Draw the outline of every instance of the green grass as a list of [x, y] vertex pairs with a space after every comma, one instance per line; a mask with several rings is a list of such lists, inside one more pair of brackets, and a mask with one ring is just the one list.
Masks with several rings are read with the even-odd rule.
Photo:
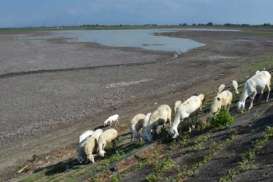
[[271, 28], [264, 29], [260, 28], [245, 28], [247, 29], [242, 29], [242, 33], [243, 32], [247, 34], [259, 36], [272, 37], [273, 35], [273, 29]]
[[[208, 141], [211, 136], [211, 133], [208, 132], [204, 134], [195, 136], [193, 137], [187, 132], [183, 133], [178, 139], [179, 140], [172, 140], [167, 143], [168, 147], [166, 147], [165, 151], [167, 154], [170, 149], [170, 151], [182, 149], [186, 147], [189, 147], [191, 151], [198, 150], [199, 148], [203, 148], [205, 146], [201, 146], [207, 141]], [[132, 172], [134, 170], [138, 170], [142, 169], [147, 165], [148, 165], [152, 166], [153, 170], [155, 167], [155, 171], [158, 171], [156, 167], [154, 166], [158, 166], [161, 163], [157, 163], [157, 160], [154, 160], [159, 158], [159, 152], [156, 150], [158, 149], [154, 149], [152, 156], [153, 160], [147, 159], [143, 159], [139, 160], [137, 164], [128, 169], [128, 171]], [[164, 166], [168, 164], [169, 160], [165, 161], [166, 160], [162, 160], [166, 163], [161, 164]], [[162, 140], [159, 140], [159, 144], [161, 141]], [[160, 144], [165, 144], [164, 142]], [[153, 163], [154, 161], [154, 165]]]
[[205, 142], [206, 142], [210, 139], [211, 135], [209, 132], [207, 135], [202, 135], [198, 136], [190, 147], [190, 151], [192, 152], [200, 150], [205, 148]]
[[149, 174], [145, 179], [150, 182], [158, 181], [159, 178], [160, 180], [160, 175], [168, 171], [174, 167], [176, 166], [175, 160], [174, 162], [171, 158], [172, 157], [167, 156], [161, 159], [158, 157], [153, 158], [156, 160], [148, 162], [148, 164], [152, 169], [152, 173]]
[[[85, 165], [76, 166], [76, 168], [68, 169], [70, 170], [66, 171], [63, 169], [64, 165], [56, 165], [52, 167], [33, 174], [24, 178], [20, 181], [24, 182], [35, 181], [46, 181], [50, 180], [50, 181], [54, 180], [59, 181], [63, 180], [64, 181], [77, 181], [87, 179], [96, 180], [97, 176], [106, 171], [108, 171], [109, 166], [112, 164], [125, 158], [125, 153], [117, 151], [117, 153], [113, 154], [109, 157], [100, 161], [95, 164], [91, 164]], [[51, 173], [53, 174], [49, 174], [49, 170]]]
[[186, 133], [181, 136], [177, 141], [174, 140], [169, 143], [167, 149], [164, 150], [166, 154], [162, 156], [160, 152], [155, 149], [152, 155], [147, 159], [139, 161], [137, 164], [126, 171], [123, 173], [130, 172], [131, 172], [144, 169], [144, 167], [149, 167], [147, 168], [151, 170], [150, 174], [145, 177], [146, 181], [152, 181], [150, 182], [161, 180], [167, 180], [165, 174], [168, 172], [173, 170], [178, 171], [179, 166], [176, 163], [171, 157], [169, 154], [169, 150], [172, 151], [180, 150], [186, 147], [189, 147], [190, 152], [193, 152], [200, 149], [204, 148], [205, 143], [210, 139], [211, 135], [209, 132], [204, 134], [193, 137], [191, 137], [189, 133]]
[[255, 169], [255, 159], [258, 152], [267, 144], [269, 140], [273, 138], [273, 127], [267, 127], [265, 132], [264, 133], [260, 138], [256, 140], [253, 146], [249, 150], [242, 154], [242, 160], [238, 162], [237, 166], [229, 170], [225, 176], [221, 177], [219, 181], [222, 182], [226, 182], [233, 181], [234, 178], [241, 173], [242, 173], [251, 169]]
[[206, 155], [202, 157], [202, 159], [194, 163], [193, 165], [189, 166], [185, 166], [179, 169], [176, 178], [178, 180], [183, 180], [188, 177], [192, 176], [198, 172], [201, 166], [205, 165], [206, 164], [220, 151], [227, 145], [231, 143], [236, 137], [236, 135], [232, 132], [231, 132], [229, 137], [228, 137], [223, 141], [218, 142], [214, 142], [209, 146], [209, 150], [207, 154]]
[[[163, 181], [174, 181], [174, 179], [169, 177], [165, 174], [171, 171], [175, 171], [179, 174], [177, 178], [177, 179], [183, 175], [184, 177], [193, 175], [196, 170], [202, 165], [209, 160], [208, 156], [205, 156], [203, 160], [198, 162], [190, 169], [181, 169], [181, 167], [167, 154], [163, 159], [159, 159], [156, 156], [153, 160], [148, 163], [145, 164], [148, 165], [152, 168], [152, 172], [147, 176], [146, 177], [146, 181], [152, 181], [150, 182], [162, 180]], [[182, 149], [186, 147], [189, 147], [189, 152], [194, 152], [203, 149], [206, 143], [210, 138], [212, 134], [208, 132], [208, 133], [194, 137], [195, 138], [190, 138], [189, 134], [187, 134], [180, 138], [178, 142], [173, 142], [171, 143], [170, 148], [172, 150], [178, 150]], [[173, 143], [177, 143], [176, 144], [175, 147]], [[223, 145], [226, 144], [225, 141]], [[165, 152], [168, 153], [168, 151]]]
[[120, 175], [118, 174], [114, 175], [113, 175], [111, 179], [111, 182], [120, 182], [121, 180], [120, 179]]
[[244, 73], [254, 73], [258, 70], [264, 70], [264, 69], [268, 70], [272, 70], [273, 68], [273, 56], [266, 56], [261, 58], [260, 58], [256, 61], [254, 62], [256, 63], [251, 63], [247, 65], [243, 65], [245, 66], [242, 68], [241, 67], [241, 72]]

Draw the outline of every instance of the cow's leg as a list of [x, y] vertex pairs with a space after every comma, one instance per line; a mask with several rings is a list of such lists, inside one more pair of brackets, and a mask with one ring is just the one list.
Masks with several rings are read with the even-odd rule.
[[257, 93], [256, 89], [251, 97], [251, 102], [249, 108], [249, 110], [252, 109], [254, 100], [257, 94]]
[[268, 93], [267, 94], [266, 102], [270, 101], [269, 100], [270, 92], [271, 91], [270, 84], [265, 85], [267, 86]]

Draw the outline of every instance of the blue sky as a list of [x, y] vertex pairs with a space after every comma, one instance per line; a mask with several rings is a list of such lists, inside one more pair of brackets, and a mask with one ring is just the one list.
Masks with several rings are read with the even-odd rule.
[[205, 23], [209, 22], [220, 23], [239, 23], [260, 24], [266, 22], [273, 24], [273, 0], [0, 0], [0, 27], [42, 26], [63, 25], [96, 24], [144, 24], [151, 23], [164, 24], [193, 23]]

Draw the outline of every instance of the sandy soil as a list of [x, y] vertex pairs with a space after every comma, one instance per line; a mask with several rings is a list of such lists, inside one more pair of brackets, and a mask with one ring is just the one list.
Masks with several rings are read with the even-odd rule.
[[219, 83], [228, 83], [232, 79], [241, 79], [241, 70], [242, 66], [254, 63], [262, 57], [272, 55], [273, 49], [273, 41], [267, 37], [241, 32], [196, 32], [182, 31], [177, 33], [169, 33], [168, 36], [173, 36], [189, 38], [205, 43], [207, 46], [190, 51], [174, 59], [172, 55], [167, 53], [145, 51], [137, 49], [121, 49], [105, 47], [92, 44], [68, 43], [61, 39], [35, 42], [31, 41], [18, 41], [18, 36], [35, 36], [35, 34], [0, 34], [0, 81], [1, 85], [0, 104], [1, 125], [0, 132], [0, 175], [12, 177], [17, 166], [34, 155], [40, 155], [51, 151], [56, 148], [70, 145], [77, 142], [79, 133], [88, 127], [93, 128], [100, 125], [107, 116], [118, 112], [121, 116], [121, 122], [125, 127], [129, 120], [137, 112], [147, 112], [155, 108], [157, 104], [167, 103], [171, 104], [177, 99], [185, 98], [197, 92], [208, 92], [216, 88]]

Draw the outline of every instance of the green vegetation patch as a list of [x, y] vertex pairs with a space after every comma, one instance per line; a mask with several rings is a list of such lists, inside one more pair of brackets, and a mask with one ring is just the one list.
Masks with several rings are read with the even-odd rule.
[[215, 127], [228, 126], [233, 124], [235, 120], [233, 116], [225, 109], [221, 109], [214, 117], [210, 118], [209, 122], [210, 122], [213, 127]]
[[267, 56], [259, 58], [255, 63], [251, 63], [246, 66], [245, 64], [244, 67], [241, 68], [241, 72], [246, 73], [253, 73], [257, 71], [258, 70], [272, 70], [273, 68], [273, 56], [271, 55], [272, 56]]

